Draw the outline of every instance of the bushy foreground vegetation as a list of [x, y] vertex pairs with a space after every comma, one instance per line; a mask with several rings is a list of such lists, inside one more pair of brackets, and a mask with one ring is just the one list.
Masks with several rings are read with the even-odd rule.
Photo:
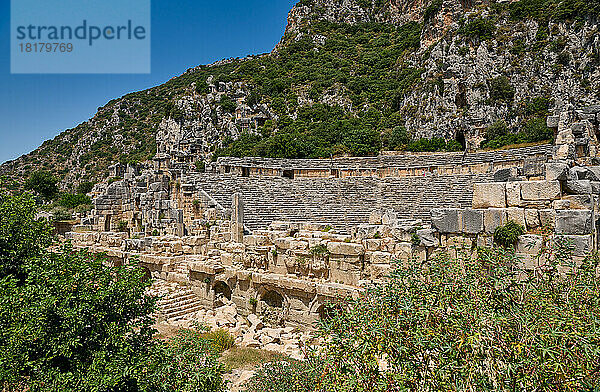
[[305, 363], [285, 362], [264, 367], [249, 384], [249, 391], [493, 391], [597, 391], [600, 384], [600, 283], [597, 275], [599, 259], [593, 256], [576, 265], [571, 255], [571, 244], [558, 239], [553, 245], [547, 244], [537, 259], [537, 268], [525, 271], [513, 252], [504, 248], [480, 249], [475, 259], [462, 254], [456, 259], [441, 255], [422, 265], [414, 263], [398, 266], [392, 274], [389, 282], [372, 288], [358, 299], [332, 309], [332, 318], [322, 324], [320, 330], [328, 342]]
[[102, 257], [83, 252], [77, 252], [67, 245], [52, 252], [46, 249], [53, 241], [47, 220], [34, 220], [36, 204], [30, 195], [19, 196], [0, 195], [0, 388], [7, 391], [219, 391], [223, 389], [223, 366], [217, 362], [217, 345], [228, 344], [225, 338], [218, 334], [207, 339], [200, 337], [201, 332], [184, 332], [166, 343], [154, 339], [153, 322], [154, 300], [143, 293], [150, 283], [145, 279], [142, 269], [134, 263], [119, 267], [110, 267]]

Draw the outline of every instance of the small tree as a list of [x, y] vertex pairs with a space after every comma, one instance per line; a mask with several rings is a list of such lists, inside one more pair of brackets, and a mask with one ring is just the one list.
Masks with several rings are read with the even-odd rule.
[[41, 196], [47, 201], [52, 200], [58, 193], [57, 179], [50, 173], [45, 171], [37, 171], [30, 176], [25, 183], [25, 187], [27, 190], [31, 190], [35, 192]]
[[515, 90], [510, 81], [506, 76], [500, 76], [489, 81], [490, 86], [489, 88], [490, 92], [490, 96], [493, 101], [501, 101], [507, 103], [512, 102], [515, 94]]
[[25, 274], [24, 265], [28, 258], [35, 257], [41, 253], [52, 241], [51, 235], [52, 229], [46, 220], [35, 220], [35, 213], [36, 209], [35, 202], [30, 194], [25, 193], [17, 196], [11, 196], [7, 194], [0, 194], [0, 279], [10, 275], [20, 280], [24, 279]]
[[79, 184], [77, 188], [77, 193], [80, 194], [86, 194], [91, 192], [93, 188], [94, 184], [95, 183], [89, 182], [83, 182]]

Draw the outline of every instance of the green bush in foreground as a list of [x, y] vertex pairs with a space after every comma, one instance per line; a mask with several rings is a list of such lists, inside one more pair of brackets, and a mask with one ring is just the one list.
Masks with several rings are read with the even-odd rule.
[[[312, 366], [303, 372], [294, 366], [274, 366], [265, 368], [249, 383], [251, 391], [431, 391], [597, 391], [600, 375], [600, 282], [596, 273], [599, 263], [597, 257], [589, 257], [576, 266], [571, 255], [571, 244], [561, 239], [553, 244], [547, 244], [537, 260], [539, 266], [531, 271], [522, 269], [514, 253], [501, 248], [479, 250], [476, 258], [460, 255], [455, 260], [443, 254], [421, 265], [410, 263], [398, 267], [392, 274], [389, 282], [374, 287], [356, 300], [349, 301], [343, 311], [332, 312], [332, 318], [319, 328], [327, 342], [314, 361], [302, 366]], [[567, 271], [559, 276], [558, 270]]]
[[156, 391], [183, 392], [194, 391], [217, 392], [223, 389], [223, 368], [217, 361], [213, 343], [195, 333], [183, 333], [167, 343], [154, 339], [154, 300], [144, 292], [150, 283], [144, 276], [144, 272], [135, 261], [119, 267], [113, 267], [101, 256], [75, 251], [68, 244], [53, 252], [46, 249], [52, 242], [51, 231], [47, 222], [34, 220], [35, 203], [30, 195], [12, 196], [0, 194], [0, 388], [5, 392], [29, 392], [80, 391], [117, 392]]

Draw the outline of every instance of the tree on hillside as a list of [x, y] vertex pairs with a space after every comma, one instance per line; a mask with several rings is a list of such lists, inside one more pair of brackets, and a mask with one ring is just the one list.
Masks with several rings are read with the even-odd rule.
[[57, 184], [58, 180], [50, 173], [45, 171], [37, 171], [32, 173], [25, 183], [25, 188], [35, 192], [41, 196], [47, 201], [52, 200], [58, 193], [58, 188]]

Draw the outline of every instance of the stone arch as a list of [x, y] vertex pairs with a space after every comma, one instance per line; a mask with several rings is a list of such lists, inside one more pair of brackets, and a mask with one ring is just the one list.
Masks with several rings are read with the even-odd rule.
[[144, 273], [143, 280], [146, 281], [151, 280], [152, 278], [152, 274], [149, 268], [145, 266], [141, 266], [142, 269]]
[[278, 292], [274, 290], [266, 290], [261, 296], [261, 300], [267, 305], [273, 308], [279, 308], [283, 309], [286, 301], [284, 296]]
[[320, 320], [326, 321], [332, 318], [338, 313], [342, 311], [342, 307], [338, 304], [327, 303], [319, 306], [316, 311], [318, 315]]
[[217, 281], [213, 286], [212, 290], [213, 290], [215, 297], [216, 298], [220, 296], [222, 296], [228, 299], [229, 300], [231, 300], [232, 295], [232, 291], [228, 284], [222, 281]]
[[463, 130], [458, 130], [456, 134], [455, 140], [463, 147], [463, 150], [466, 150], [466, 144], [467, 146], [465, 134]]

